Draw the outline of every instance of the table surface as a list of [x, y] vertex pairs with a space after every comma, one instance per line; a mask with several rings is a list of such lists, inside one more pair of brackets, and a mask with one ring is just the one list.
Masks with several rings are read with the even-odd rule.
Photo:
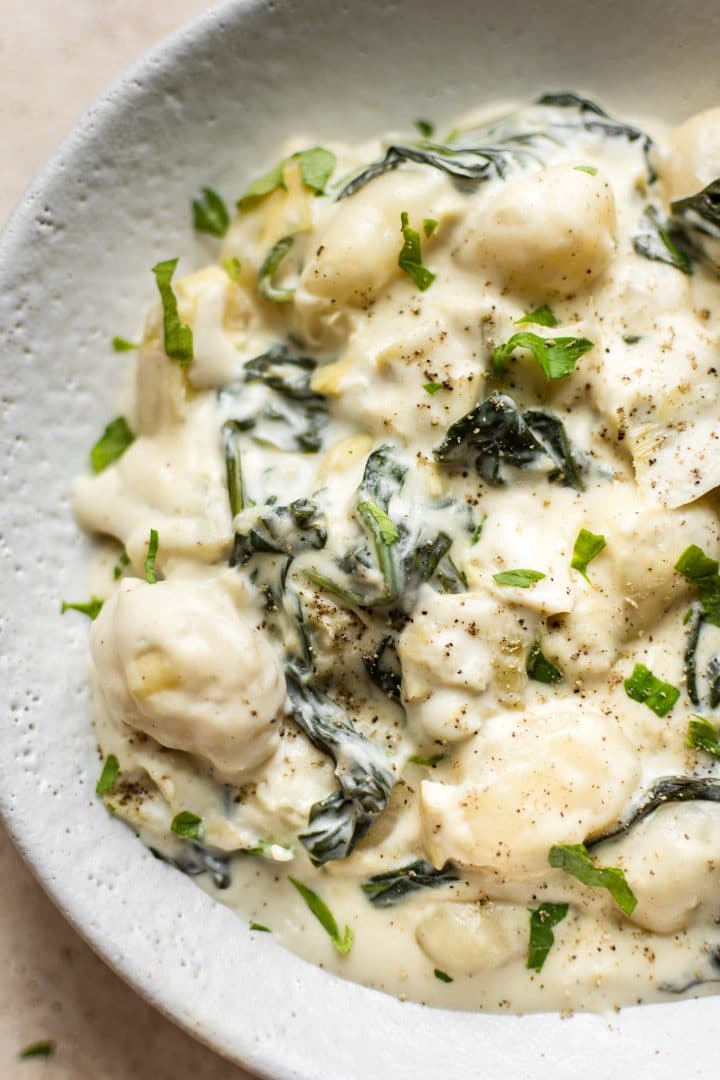
[[[0, 827], [0, 1077], [7, 1080], [160, 1080], [249, 1080], [249, 1075], [198, 1044], [145, 1003], [99, 960], [50, 903]], [[4, 154], [0, 180], [0, 221], [5, 219], [30, 179], [88, 103], [107, 83], [164, 35], [210, 5], [204, 0], [152, 0], [0, 0], [0, 96], [3, 106], [0, 129]], [[56, 1047], [52, 1057], [19, 1061], [19, 1050], [40, 1040], [54, 1040]]]

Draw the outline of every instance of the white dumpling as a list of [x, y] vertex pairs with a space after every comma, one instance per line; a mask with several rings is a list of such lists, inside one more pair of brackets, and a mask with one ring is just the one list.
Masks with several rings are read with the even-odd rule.
[[612, 188], [600, 173], [593, 175], [569, 165], [556, 165], [508, 184], [497, 194], [478, 201], [477, 209], [469, 215], [464, 226], [465, 239], [458, 252], [461, 262], [487, 268], [511, 289], [538, 297], [567, 296], [592, 283], [605, 271], [614, 253], [616, 240], [616, 215]]
[[430, 960], [453, 977], [497, 970], [527, 952], [529, 927], [528, 911], [525, 907], [489, 902], [475, 904], [448, 902], [437, 906], [430, 914], [422, 918], [416, 929], [416, 940]]
[[720, 175], [720, 106], [698, 112], [672, 131], [659, 167], [668, 200], [680, 199], [696, 193]]
[[91, 637], [92, 653], [98, 681], [110, 714], [117, 723], [144, 732], [162, 745], [194, 754], [213, 765], [223, 776], [247, 775], [270, 756], [278, 744], [276, 718], [284, 702], [285, 684], [279, 659], [248, 606], [242, 611], [243, 589], [228, 576], [219, 580], [169, 580], [150, 585], [137, 579], [126, 579], [106, 604], [94, 624]]
[[542, 880], [548, 871], [548, 851], [556, 843], [579, 843], [617, 821], [635, 787], [637, 768], [633, 748], [617, 722], [584, 704], [566, 700], [531, 708], [520, 715], [498, 715], [465, 746], [460, 759], [461, 779], [457, 785], [426, 781], [422, 784], [421, 801], [425, 845], [435, 866], [442, 867], [449, 859], [466, 867], [493, 871], [504, 881]]

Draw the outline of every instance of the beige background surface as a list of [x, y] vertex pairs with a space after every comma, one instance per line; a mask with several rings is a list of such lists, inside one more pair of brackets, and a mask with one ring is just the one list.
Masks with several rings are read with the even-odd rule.
[[[0, 1080], [214, 1080], [246, 1080], [247, 1075], [200, 1046], [149, 1007], [104, 966], [59, 915], [29, 873], [0, 828]], [[4, 220], [30, 179], [90, 100], [112, 79], [159, 38], [209, 5], [205, 0], [0, 0], [0, 144], [3, 150], [0, 177], [0, 220]], [[17, 1060], [20, 1049], [41, 1039], [54, 1039], [57, 1048], [51, 1059]]]

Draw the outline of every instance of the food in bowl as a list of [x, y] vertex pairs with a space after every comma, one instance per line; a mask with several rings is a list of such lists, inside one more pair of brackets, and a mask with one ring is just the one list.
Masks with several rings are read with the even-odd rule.
[[241, 196], [236, 217], [211, 187], [194, 200], [194, 223], [212, 247], [210, 264], [181, 278], [175, 257], [153, 267], [158, 294], [140, 345], [116, 337], [115, 348], [135, 359], [133, 392], [91, 451], [92, 472], [75, 485], [75, 511], [82, 526], [103, 539], [84, 610], [90, 616], [101, 797], [150, 847], [264, 932], [338, 974], [403, 997], [450, 1007], [502, 1010], [595, 1009], [706, 991], [720, 976], [717, 892], [720, 845], [720, 739], [712, 714], [720, 702], [720, 652], [718, 336], [714, 329], [720, 226], [720, 109], [650, 134], [565, 91], [504, 114], [487, 108], [439, 134], [424, 120], [413, 137], [388, 137], [360, 147], [295, 140]]

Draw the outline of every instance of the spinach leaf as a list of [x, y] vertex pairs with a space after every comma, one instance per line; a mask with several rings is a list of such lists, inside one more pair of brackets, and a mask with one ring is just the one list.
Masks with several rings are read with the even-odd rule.
[[690, 616], [684, 653], [684, 668], [687, 693], [691, 703], [697, 707], [700, 705], [700, 700], [697, 682], [697, 669], [696, 656], [700, 635], [705, 619], [700, 603], [695, 603], [690, 610]]
[[709, 703], [711, 709], [715, 709], [720, 703], [720, 657], [716, 654], [711, 657], [708, 663], [706, 673], [706, 677], [709, 684]]
[[246, 504], [242, 468], [240, 435], [242, 428], [236, 420], [225, 421], [221, 430], [221, 434], [224, 452], [226, 468], [226, 476], [231, 514], [233, 518], [244, 509]]
[[440, 969], [436, 968], [434, 970], [434, 976], [440, 981], [448, 984], [454, 982], [454, 979], [445, 972]]
[[255, 553], [295, 556], [299, 551], [324, 548], [327, 538], [326, 522], [324, 516], [311, 499], [299, 499], [286, 506], [269, 505], [258, 509], [256, 520], [246, 533], [236, 532], [233, 550], [230, 561], [231, 566], [244, 566]]
[[624, 872], [620, 868], [610, 867], [597, 867], [591, 862], [588, 850], [584, 844], [564, 845], [553, 845], [549, 851], [548, 860], [551, 866], [565, 871], [585, 885], [606, 888], [624, 913], [631, 915], [637, 904], [637, 899], [627, 883]]
[[713, 625], [720, 627], [720, 576], [718, 572], [719, 562], [706, 556], [698, 546], [693, 544], [686, 549], [675, 564], [675, 569], [684, 576], [687, 581], [699, 589], [699, 595], [704, 618]]
[[599, 555], [606, 545], [606, 540], [604, 536], [599, 534], [594, 534], [583, 528], [579, 532], [574, 545], [571, 561], [571, 567], [581, 573], [588, 583], [591, 584], [587, 572], [587, 568], [590, 562]]
[[714, 180], [699, 192], [686, 198], [670, 203], [671, 217], [668, 227], [678, 243], [692, 256], [710, 261], [717, 270], [717, 255], [710, 256], [702, 242], [703, 236], [716, 240], [720, 239], [720, 178]]
[[689, 722], [687, 744], [688, 748], [705, 750], [720, 759], [720, 741], [717, 730], [713, 724], [703, 717], [698, 716]]
[[193, 215], [193, 226], [196, 231], [207, 233], [216, 237], [223, 237], [227, 232], [230, 222], [230, 217], [226, 206], [222, 198], [212, 189], [208, 187], [203, 187], [201, 197], [194, 199], [192, 203]]
[[539, 682], [549, 685], [553, 685], [564, 681], [563, 673], [550, 661], [542, 653], [539, 642], [535, 641], [530, 650], [526, 664], [526, 671], [530, 679]]
[[419, 233], [414, 229], [410, 227], [408, 212], [401, 212], [401, 231], [403, 235], [404, 242], [398, 258], [398, 265], [404, 272], [410, 276], [421, 292], [428, 289], [435, 279], [435, 274], [423, 265]]
[[232, 880], [230, 870], [230, 858], [225, 853], [214, 851], [196, 842], [189, 842], [183, 846], [182, 853], [175, 857], [169, 857], [154, 848], [150, 848], [151, 853], [160, 860], [169, 863], [188, 876], [198, 876], [204, 873], [209, 874], [216, 888], [223, 890], [229, 887]]
[[680, 698], [680, 691], [672, 685], [656, 677], [644, 664], [636, 663], [631, 676], [624, 680], [625, 691], [630, 698], [647, 706], [661, 718], [668, 714]]
[[324, 901], [315, 892], [292, 877], [287, 878], [300, 894], [311, 912], [321, 925], [331, 939], [335, 947], [341, 954], [346, 955], [352, 947], [354, 939], [354, 933], [347, 925], [342, 935], [334, 917]]
[[91, 463], [95, 473], [99, 473], [122, 456], [126, 449], [133, 443], [135, 436], [130, 430], [124, 417], [120, 416], [110, 422], [106, 427], [102, 435], [92, 448], [90, 454]]
[[151, 527], [148, 543], [146, 556], [144, 564], [144, 569], [146, 582], [150, 584], [157, 583], [158, 579], [155, 572], [155, 561], [157, 556], [159, 545], [159, 536], [157, 531]]
[[459, 876], [454, 867], [448, 866], [438, 870], [424, 859], [419, 859], [401, 867], [372, 876], [360, 887], [375, 907], [390, 907], [400, 902], [417, 891], [427, 888], [436, 887], [459, 880]]
[[287, 710], [301, 729], [314, 745], [333, 759], [340, 790], [312, 807], [307, 830], [299, 836], [315, 865], [322, 865], [328, 861], [347, 857], [374, 821], [385, 809], [395, 781], [383, 750], [355, 729], [351, 720], [339, 704], [311, 685], [309, 674], [289, 665], [286, 672], [287, 692]]
[[60, 612], [63, 614], [70, 610], [76, 611], [87, 616], [94, 621], [99, 614], [104, 604], [103, 600], [93, 596], [88, 602], [62, 602]]
[[687, 274], [691, 274], [693, 269], [689, 254], [681, 246], [682, 240], [677, 230], [673, 230], [671, 223], [662, 224], [659, 213], [655, 207], [649, 205], [644, 212], [638, 233], [633, 237], [633, 247], [636, 253], [650, 260], [665, 263]]
[[[402, 677], [400, 664], [394, 640], [390, 633], [380, 640], [375, 649], [370, 655], [363, 657], [364, 666], [369, 678], [391, 701], [402, 706]], [[389, 656], [391, 664], [383, 664], [383, 660]]]
[[548, 954], [554, 943], [553, 928], [567, 916], [569, 908], [568, 904], [543, 903], [535, 909], [529, 909], [530, 917], [530, 932], [528, 952], [526, 967], [539, 973], [542, 969]]
[[587, 848], [592, 849], [603, 843], [627, 832], [635, 825], [669, 802], [707, 801], [712, 802], [720, 802], [720, 778], [712, 777], [671, 776], [658, 779], [646, 790], [630, 813], [617, 828], [587, 842]]
[[258, 289], [262, 297], [270, 302], [283, 303], [292, 301], [295, 293], [295, 288], [280, 287], [275, 284], [274, 278], [281, 264], [294, 244], [294, 235], [288, 235], [279, 239], [269, 251], [258, 271]]
[[177, 300], [172, 288], [172, 279], [179, 260], [175, 258], [157, 263], [152, 269], [161, 298], [163, 314], [164, 351], [168, 357], [175, 360], [183, 367], [189, 365], [193, 358], [193, 333], [190, 327], [182, 323], [179, 316]]
[[530, 351], [548, 380], [560, 379], [572, 374], [579, 358], [594, 347], [594, 343], [584, 338], [563, 337], [545, 338], [528, 331], [514, 333], [507, 342], [495, 347], [492, 354], [492, 373], [497, 378], [504, 372], [507, 362], [514, 351], [519, 347]]

